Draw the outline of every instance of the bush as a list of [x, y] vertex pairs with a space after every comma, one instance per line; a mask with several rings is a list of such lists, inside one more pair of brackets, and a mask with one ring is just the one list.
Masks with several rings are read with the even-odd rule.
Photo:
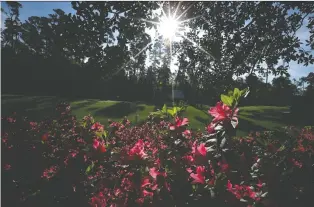
[[131, 126], [127, 118], [119, 122], [110, 122], [106, 127], [93, 120], [91, 116], [84, 117], [82, 121], [78, 121], [71, 114], [69, 105], [62, 103], [56, 109], [58, 115], [56, 120], [45, 120], [38, 123], [14, 115], [2, 118], [3, 127], [2, 136], [2, 199], [5, 206], [101, 206], [252, 206], [307, 206], [306, 203], [311, 201], [313, 193], [313, 165], [314, 129], [308, 127], [300, 130], [292, 127], [286, 128], [282, 131], [251, 135], [244, 138], [235, 138], [234, 133], [238, 124], [237, 113], [238, 100], [246, 92], [235, 89], [233, 93], [222, 95], [222, 101], [208, 111], [214, 118], [204, 133], [187, 130], [188, 119], [179, 117], [172, 113], [173, 118], [163, 119], [152, 117], [140, 126]]

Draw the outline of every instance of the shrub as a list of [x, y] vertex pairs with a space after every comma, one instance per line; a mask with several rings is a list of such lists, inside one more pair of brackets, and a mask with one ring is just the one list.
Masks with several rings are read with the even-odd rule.
[[204, 133], [187, 130], [188, 119], [176, 116], [172, 111], [174, 118], [162, 119], [169, 117], [150, 117], [147, 122], [138, 126], [131, 126], [127, 118], [119, 122], [109, 122], [107, 126], [102, 125], [89, 116], [85, 116], [81, 122], [71, 115], [69, 104], [60, 103], [56, 109], [58, 115], [56, 120], [44, 120], [37, 123], [15, 115], [2, 118], [3, 127], [2, 136], [2, 168], [3, 202], [5, 206], [63, 206], [68, 205], [87, 206], [167, 206], [270, 206], [274, 204], [281, 206], [306, 206], [306, 202], [311, 201], [313, 192], [313, 160], [314, 134], [313, 128], [304, 128], [300, 130], [292, 127], [286, 128], [282, 131], [251, 135], [244, 138], [235, 138], [234, 133], [238, 124], [237, 107], [240, 97], [245, 95], [246, 91], [236, 89], [232, 92], [221, 96], [222, 102], [218, 102], [215, 107], [210, 108], [209, 112], [215, 119], [207, 126]]

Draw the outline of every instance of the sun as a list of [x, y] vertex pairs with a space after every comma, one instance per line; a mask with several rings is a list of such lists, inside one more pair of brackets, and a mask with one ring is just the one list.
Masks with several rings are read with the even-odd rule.
[[170, 39], [169, 40], [173, 39], [176, 35], [177, 31], [179, 27], [179, 22], [174, 19], [175, 18], [169, 17], [162, 17], [162, 18], [160, 22], [159, 27], [157, 29], [160, 34], [166, 39]]

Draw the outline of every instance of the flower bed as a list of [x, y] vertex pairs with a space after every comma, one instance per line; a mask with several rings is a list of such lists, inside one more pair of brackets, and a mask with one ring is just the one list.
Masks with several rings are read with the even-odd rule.
[[314, 129], [309, 127], [301, 129], [289, 127], [277, 132], [268, 132], [253, 134], [243, 138], [235, 138], [234, 134], [238, 124], [237, 107], [240, 98], [247, 92], [236, 89], [231, 93], [222, 96], [222, 102], [218, 102], [216, 106], [209, 109], [209, 113], [214, 117], [212, 123], [207, 126], [205, 132], [193, 132], [188, 129], [188, 119], [180, 117], [174, 107], [171, 111], [169, 119], [156, 113], [141, 126], [131, 126], [127, 118], [119, 122], [109, 122], [106, 126], [94, 121], [91, 116], [86, 116], [81, 122], [71, 115], [70, 106], [62, 103], [56, 109], [58, 119], [33, 122], [16, 115], [2, 118], [2, 201], [5, 206], [89, 206], [229, 206], [307, 206], [313, 199], [313, 165]]

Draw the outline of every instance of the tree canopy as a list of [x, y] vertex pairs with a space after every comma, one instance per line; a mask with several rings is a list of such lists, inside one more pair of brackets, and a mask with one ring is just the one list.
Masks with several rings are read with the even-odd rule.
[[[164, 100], [171, 91], [171, 84], [185, 92], [188, 101], [209, 102], [216, 99], [219, 94], [235, 85], [251, 85], [265, 91], [276, 91], [282, 83], [287, 94], [296, 94], [297, 86], [292, 86], [288, 74], [289, 63], [295, 61], [306, 66], [314, 64], [314, 4], [310, 2], [128, 2], [117, 2], [72, 2], [71, 6], [77, 12], [67, 14], [59, 8], [46, 17], [31, 16], [23, 23], [19, 17], [22, 4], [10, 1], [6, 2], [8, 11], [2, 10], [6, 17], [1, 35], [2, 41], [2, 64], [4, 92], [25, 92], [56, 95], [77, 96], [104, 98], [120, 98], [126, 100], [142, 100], [149, 101]], [[171, 42], [173, 56], [177, 57], [178, 72], [171, 71], [170, 46], [160, 37], [153, 38], [145, 31], [156, 27], [156, 23], [164, 14], [161, 10], [177, 16], [186, 29], [180, 41]], [[311, 34], [304, 44], [296, 34], [302, 26], [306, 26]], [[270, 85], [267, 77], [270, 73], [278, 77]], [[255, 76], [260, 75], [266, 77], [266, 84]], [[246, 82], [238, 78], [246, 74], [249, 75]], [[130, 94], [130, 90], [137, 93]], [[210, 98], [205, 94], [212, 94]]]

